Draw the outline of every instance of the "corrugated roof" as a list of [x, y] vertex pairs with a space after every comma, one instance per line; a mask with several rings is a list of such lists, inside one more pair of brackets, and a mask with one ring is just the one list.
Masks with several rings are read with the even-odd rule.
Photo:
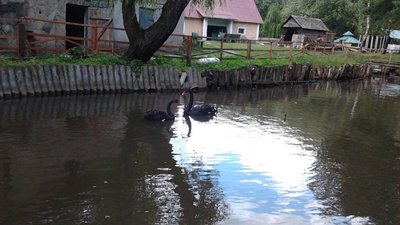
[[[325, 24], [324, 25], [323, 21], [317, 18], [313, 18], [305, 16], [298, 16], [292, 15], [284, 22], [282, 26], [283, 28], [296, 27], [300, 27], [304, 29], [312, 30], [325, 31], [329, 31], [329, 30]], [[296, 22], [297, 26], [294, 26], [293, 23], [292, 19]]]
[[222, 1], [216, 0], [215, 6], [213, 10], [206, 10], [203, 8], [198, 6], [194, 6], [190, 3], [186, 8], [184, 12], [184, 17], [195, 18], [205, 18], [203, 17], [210, 18], [227, 19], [234, 20], [240, 22], [252, 23], [261, 24], [264, 22], [263, 21], [254, 1], [255, 0], [230, 0]]

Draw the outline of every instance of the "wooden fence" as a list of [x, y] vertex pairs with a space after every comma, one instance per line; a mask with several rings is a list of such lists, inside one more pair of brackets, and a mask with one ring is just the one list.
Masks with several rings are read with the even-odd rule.
[[387, 41], [387, 36], [382, 37], [380, 36], [373, 36], [370, 35], [366, 36], [360, 36], [359, 41], [361, 42], [359, 46], [365, 50], [368, 50], [372, 52], [382, 52], [385, 48], [385, 44]]
[[[14, 53], [18, 58], [25, 58], [35, 54], [50, 53], [62, 53], [68, 51], [65, 44], [69, 43], [81, 48], [87, 54], [95, 54], [101, 52], [109, 52], [115, 54], [123, 54], [129, 45], [129, 41], [114, 38], [113, 32], [125, 32], [125, 29], [110, 26], [111, 22], [106, 25], [83, 24], [61, 21], [24, 17], [19, 19], [14, 19], [0, 18], [0, 24], [6, 24], [11, 27], [14, 32], [7, 34], [0, 34], [0, 52]], [[334, 44], [312, 43], [274, 42], [265, 42], [261, 43], [256, 40], [233, 40], [225, 38], [217, 38], [186, 35], [173, 34], [170, 36], [182, 41], [178, 44], [165, 44], [159, 50], [159, 57], [176, 58], [180, 58], [185, 60], [189, 66], [193, 59], [197, 59], [203, 57], [216, 57], [220, 59], [239, 58], [247, 59], [288, 58], [290, 62], [293, 57], [299, 54], [304, 54], [316, 56], [317, 52], [320, 53], [333, 56], [335, 49]], [[38, 30], [33, 30], [32, 27], [38, 27], [38, 24], [49, 26], [63, 34], [66, 26], [70, 26], [83, 27], [85, 31], [85, 37], [79, 37], [51, 34]], [[240, 42], [240, 47], [232, 47], [228, 41]], [[218, 44], [213, 46], [203, 45], [204, 41], [211, 41]], [[262, 49], [259, 48], [260, 44], [264, 46]], [[294, 46], [302, 46], [298, 49]], [[278, 45], [283, 47], [275, 47]], [[104, 35], [107, 33], [111, 35]]]

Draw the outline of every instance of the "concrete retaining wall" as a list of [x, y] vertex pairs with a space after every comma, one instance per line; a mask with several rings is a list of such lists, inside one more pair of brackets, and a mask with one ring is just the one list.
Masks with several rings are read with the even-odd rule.
[[[140, 72], [135, 72], [128, 66], [116, 65], [110, 66], [88, 65], [41, 65], [39, 66], [30, 66], [22, 68], [0, 68], [0, 98], [43, 95], [58, 95], [79, 94], [125, 92], [136, 91], [168, 91], [180, 89], [182, 87], [197, 87], [201, 88], [214, 87], [232, 87], [237, 88], [262, 85], [280, 84], [309, 81], [321, 79], [331, 80], [364, 78], [370, 76], [372, 68], [368, 65], [346, 65], [339, 67], [329, 67], [325, 68], [306, 65], [297, 65], [274, 67], [254, 67], [237, 70], [227, 71], [209, 71], [201, 74], [193, 68], [183, 73], [178, 72], [177, 70], [171, 67], [151, 66], [143, 66]], [[181, 81], [185, 81], [182, 86]]]

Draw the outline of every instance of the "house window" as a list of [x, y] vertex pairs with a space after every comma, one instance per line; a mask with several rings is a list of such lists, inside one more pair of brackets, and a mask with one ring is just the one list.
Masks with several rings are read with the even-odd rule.
[[154, 11], [156, 10], [147, 8], [140, 7], [139, 12], [139, 24], [142, 29], [146, 29], [150, 27], [154, 22]]
[[245, 34], [246, 30], [247, 29], [243, 27], [239, 27], [237, 32], [240, 34]]

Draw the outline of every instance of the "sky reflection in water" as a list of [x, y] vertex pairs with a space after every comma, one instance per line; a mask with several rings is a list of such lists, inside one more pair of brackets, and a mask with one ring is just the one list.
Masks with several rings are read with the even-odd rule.
[[251, 116], [241, 115], [223, 107], [219, 112], [217, 117], [207, 122], [198, 122], [191, 119], [191, 132], [188, 137], [189, 128], [186, 120], [181, 117], [177, 119], [173, 127], [175, 135], [170, 141], [179, 167], [187, 168], [199, 158], [208, 170], [218, 170], [218, 176], [213, 178], [221, 187], [229, 208], [227, 219], [219, 224], [348, 224], [364, 224], [368, 222], [368, 218], [359, 218], [351, 216], [345, 217], [332, 217], [321, 215], [321, 209], [323, 205], [316, 200], [313, 193], [307, 186], [313, 176], [312, 168], [315, 161], [315, 152], [307, 150], [307, 148], [318, 148], [304, 143], [298, 131], [290, 127], [283, 119], [270, 116]]

